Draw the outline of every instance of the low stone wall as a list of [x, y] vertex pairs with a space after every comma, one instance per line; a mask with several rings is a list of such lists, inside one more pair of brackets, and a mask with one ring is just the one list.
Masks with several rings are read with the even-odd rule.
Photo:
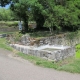
[[7, 36], [7, 34], [0, 34], [0, 38], [8, 37]]
[[23, 45], [30, 46], [40, 46], [49, 44], [52, 45], [59, 45], [70, 46], [74, 46], [79, 43], [80, 43], [80, 38], [76, 39], [77, 38], [71, 39], [73, 40], [67, 39], [68, 38], [64, 35], [63, 35], [59, 36], [61, 35], [47, 37], [40, 39], [31, 38], [30, 36], [25, 35], [21, 38], [21, 42]]
[[51, 60], [56, 61], [62, 60], [68, 57], [76, 55], [75, 54], [75, 48], [73, 47], [68, 47], [66, 48], [53, 51], [43, 50], [42, 49], [38, 50], [36, 47], [36, 49], [33, 47], [27, 46], [16, 44], [10, 44], [10, 46], [11, 46], [19, 51], [25, 53], [23, 54], [28, 54], [39, 57]]
[[19, 31], [18, 26], [13, 26], [15, 27], [11, 26], [13, 27], [0, 27], [0, 32], [12, 32]]

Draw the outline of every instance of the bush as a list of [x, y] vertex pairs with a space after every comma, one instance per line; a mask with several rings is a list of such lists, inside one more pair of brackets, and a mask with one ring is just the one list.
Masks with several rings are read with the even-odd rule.
[[77, 45], [76, 46], [76, 53], [75, 57], [78, 58], [80, 58], [80, 44], [79, 44]]

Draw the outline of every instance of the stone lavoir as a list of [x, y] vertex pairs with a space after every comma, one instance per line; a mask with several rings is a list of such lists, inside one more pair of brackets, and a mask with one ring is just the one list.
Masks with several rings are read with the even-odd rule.
[[74, 56], [75, 54], [75, 49], [76, 48], [67, 46], [59, 45], [46, 45], [38, 47], [30, 46], [21, 45], [17, 44], [11, 44], [9, 45], [21, 52], [25, 54], [28, 54], [39, 57], [49, 60], [57, 61], [62, 60], [71, 56]]
[[[47, 37], [39, 39], [32, 38], [28, 35], [24, 35], [23, 37], [22, 35], [22, 38], [19, 43], [13, 43], [9, 45], [16, 49], [20, 51], [25, 54], [28, 54], [39, 57], [50, 60], [56, 61], [63, 60], [64, 59], [75, 55], [75, 47], [74, 46], [70, 46], [70, 44], [68, 40], [67, 42], [65, 35], [59, 36], [55, 36]], [[74, 41], [75, 44], [74, 45], [77, 43], [75, 42]]]

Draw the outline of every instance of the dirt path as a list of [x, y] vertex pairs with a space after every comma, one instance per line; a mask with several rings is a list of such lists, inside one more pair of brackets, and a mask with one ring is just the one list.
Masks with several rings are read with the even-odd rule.
[[34, 65], [28, 61], [20, 58], [18, 57], [14, 57], [12, 56], [12, 52], [2, 49], [0, 49], [0, 80], [80, 80], [80, 74], [75, 74], [59, 71], [57, 71], [53, 69], [51, 69], [39, 67], [35, 65]]

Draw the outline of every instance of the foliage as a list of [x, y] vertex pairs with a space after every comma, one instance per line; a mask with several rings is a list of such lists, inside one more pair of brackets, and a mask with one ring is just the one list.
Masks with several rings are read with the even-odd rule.
[[77, 46], [76, 44], [76, 49], [80, 49], [80, 44], [78, 44]]
[[80, 24], [80, 20], [79, 16], [80, 14], [79, 5], [80, 1], [73, 0], [75, 1], [69, 0], [70, 1], [62, 0], [56, 0], [58, 1], [54, 0], [55, 1], [51, 0], [50, 1], [48, 0], [41, 1], [39, 0], [33, 0], [35, 1], [30, 0], [31, 5], [30, 3], [29, 5], [31, 6], [31, 10], [33, 15], [34, 20], [36, 20], [37, 25], [38, 29], [42, 28], [44, 24], [44, 27], [48, 27], [52, 33], [53, 30], [57, 30], [59, 32], [61, 30], [67, 30], [74, 31], [78, 29]]
[[[10, 8], [15, 14], [19, 19], [20, 21], [23, 20], [24, 22], [24, 29], [26, 33], [28, 30], [28, 20], [35, 20], [37, 24], [37, 25], [36, 29], [38, 30], [43, 29], [41, 30], [45, 29], [44, 30], [46, 29], [42, 27], [46, 27], [49, 28], [51, 33], [55, 30], [58, 32], [61, 31], [75, 31], [79, 29], [80, 27], [80, 1], [78, 0], [73, 0], [75, 1], [71, 0], [49, 0], [51, 1], [47, 0], [42, 1], [40, 0], [12, 0], [11, 4], [11, 8]], [[8, 0], [4, 0], [3, 4], [5, 2], [6, 4]], [[4, 18], [8, 19], [8, 16], [4, 15], [7, 16]], [[0, 0], [2, 1], [3, 1], [3, 0]], [[2, 3], [1, 1], [0, 3]], [[10, 0], [9, 1], [10, 3]]]
[[79, 44], [77, 45], [76, 46], [76, 53], [75, 57], [78, 58], [80, 58], [80, 44]]
[[69, 39], [72, 40], [77, 37], [77, 32], [69, 32], [68, 31], [67, 36], [68, 41]]
[[31, 37], [39, 38], [42, 37], [40, 38], [44, 37], [47, 37], [52, 35], [48, 32], [50, 31], [36, 31], [38, 32], [30, 33], [29, 33]]
[[22, 34], [18, 32], [16, 32], [12, 34], [13, 37], [16, 42], [19, 41], [20, 41], [20, 40], [22, 36]]
[[2, 20], [7, 21], [16, 20], [15, 16], [16, 17], [12, 12], [10, 9], [8, 9], [0, 8], [0, 21], [4, 21]]
[[24, 24], [24, 31], [27, 32], [28, 30], [28, 8], [29, 10], [28, 4], [28, 0], [16, 0], [18, 1], [14, 0], [13, 0], [10, 8], [15, 14], [17, 16], [18, 16], [20, 21], [23, 20]]
[[78, 41], [80, 37], [80, 30], [78, 30], [74, 32], [67, 32], [66, 34], [66, 38], [69, 42], [71, 47], [72, 46], [75, 46], [73, 42], [75, 41], [73, 40], [77, 40]]
[[0, 6], [2, 6], [2, 7], [10, 3], [12, 0], [0, 0]]
[[80, 49], [76, 50], [76, 56], [75, 54], [76, 58], [80, 58]]

